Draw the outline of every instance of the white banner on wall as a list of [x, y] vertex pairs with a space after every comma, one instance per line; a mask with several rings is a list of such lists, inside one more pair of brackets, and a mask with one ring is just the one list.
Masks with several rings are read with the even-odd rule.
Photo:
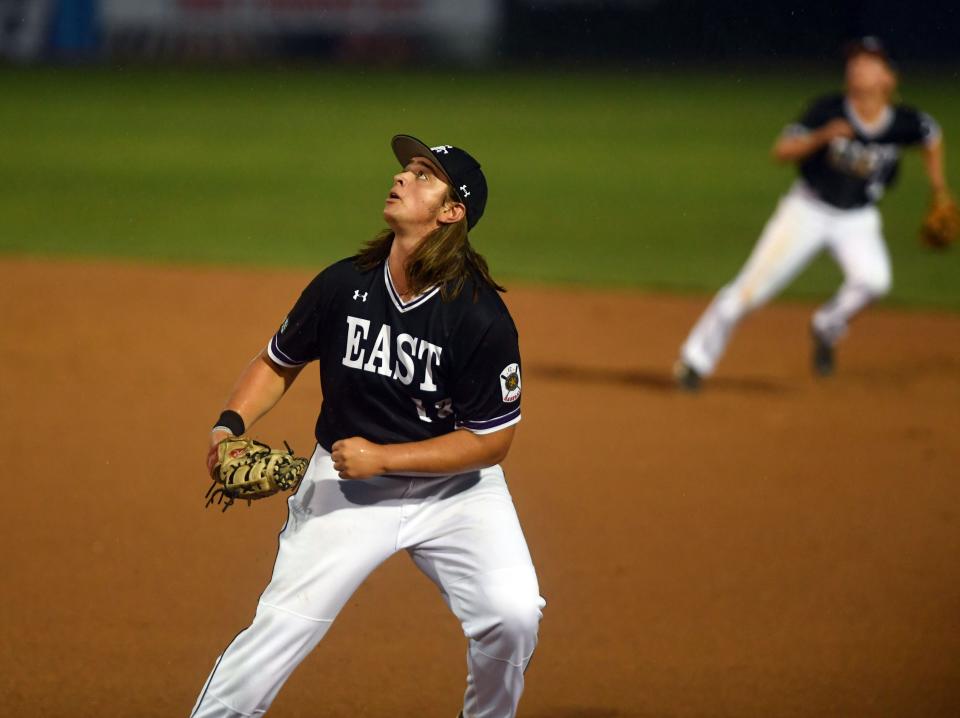
[[310, 34], [323, 34], [333, 36], [362, 35], [396, 35], [418, 37], [433, 41], [466, 57], [489, 51], [496, 39], [502, 17], [501, 0], [100, 0], [100, 19], [107, 34], [154, 33], [200, 36], [207, 35], [258, 36]]

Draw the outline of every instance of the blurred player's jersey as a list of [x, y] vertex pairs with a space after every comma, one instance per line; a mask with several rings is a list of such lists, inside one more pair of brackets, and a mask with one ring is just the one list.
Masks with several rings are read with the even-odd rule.
[[338, 439], [360, 436], [377, 443], [396, 443], [423, 440], [463, 428], [478, 433], [491, 433], [520, 421], [520, 359], [517, 330], [498, 292], [478, 278], [470, 275], [457, 298], [443, 302], [439, 286], [407, 301], [401, 300], [385, 262], [368, 271], [359, 271], [352, 257], [325, 268], [306, 288], [268, 345], [270, 359], [281, 366], [294, 367], [319, 360], [323, 400], [316, 426], [316, 440], [327, 452]]
[[899, 167], [899, 147], [934, 142], [940, 137], [940, 130], [936, 122], [927, 114], [903, 105], [890, 105], [877, 122], [868, 127], [857, 117], [844, 95], [836, 94], [816, 99], [799, 120], [785, 128], [785, 134], [801, 134], [820, 128], [835, 119], [846, 119], [855, 131], [854, 139], [837, 138], [809, 156], [800, 165], [800, 174], [811, 190], [824, 202], [841, 209], [851, 209], [875, 203], [896, 180]]

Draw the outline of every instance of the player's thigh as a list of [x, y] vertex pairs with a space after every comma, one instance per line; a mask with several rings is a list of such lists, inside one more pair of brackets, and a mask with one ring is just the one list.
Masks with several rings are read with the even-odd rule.
[[516, 510], [499, 466], [481, 472], [480, 482], [435, 512], [431, 536], [424, 539], [408, 550], [415, 563], [440, 589], [447, 603], [466, 627], [478, 621], [502, 620], [537, 621], [544, 602], [540, 596], [538, 580]]
[[793, 193], [781, 199], [776, 210], [767, 222], [759, 239], [745, 265], [732, 284], [728, 288], [746, 309], [754, 308], [770, 299], [802, 270], [823, 247], [826, 241], [825, 222], [822, 211], [812, 202]]
[[892, 279], [892, 272], [888, 249], [883, 238], [882, 219], [878, 210], [872, 207], [854, 212], [838, 221], [830, 237], [830, 250], [842, 271], [846, 282], [864, 287], [873, 294], [882, 295], [889, 291]]
[[401, 521], [400, 506], [404, 482], [379, 478], [364, 482], [339, 480], [328, 457], [315, 455], [310, 468], [296, 494], [288, 500], [288, 520], [279, 537], [279, 546], [271, 581], [261, 597], [261, 602], [314, 620], [332, 620], [359, 585], [377, 566], [396, 551], [396, 540]]

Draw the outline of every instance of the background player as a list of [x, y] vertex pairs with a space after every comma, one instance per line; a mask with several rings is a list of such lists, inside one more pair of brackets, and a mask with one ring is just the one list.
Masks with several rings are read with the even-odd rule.
[[308, 362], [319, 360], [323, 401], [316, 427], [317, 447], [298, 492], [288, 499], [289, 511], [271, 581], [260, 598], [254, 622], [234, 639], [217, 661], [197, 701], [194, 717], [263, 715], [291, 672], [323, 637], [345, 602], [375, 567], [402, 548], [438, 587], [468, 637], [467, 684], [462, 715], [466, 718], [507, 718], [514, 716], [524, 683], [524, 672], [536, 645], [542, 606], [536, 575], [499, 462], [507, 455], [520, 417], [520, 358], [516, 328], [482, 257], [473, 251], [467, 235], [484, 212], [488, 186], [478, 163], [463, 150], [447, 145], [430, 148], [410, 136], [397, 135], [391, 145], [403, 168], [395, 177], [383, 213], [389, 227], [353, 257], [329, 266], [310, 283], [265, 349], [242, 373], [211, 436], [208, 470], [214, 465], [216, 444], [229, 433], [240, 434], [273, 407]]
[[812, 318], [813, 368], [822, 377], [834, 371], [834, 346], [845, 333], [850, 319], [870, 302], [888, 293], [891, 282], [890, 260], [881, 233], [881, 219], [875, 204], [897, 177], [899, 147], [922, 143], [926, 172], [934, 195], [948, 195], [943, 169], [941, 131], [929, 115], [891, 101], [898, 79], [879, 40], [869, 36], [848, 47], [846, 65], [846, 93], [817, 98], [797, 123], [788, 126], [772, 150], [777, 161], [798, 163], [800, 176], [771, 217], [745, 266], [731, 284], [721, 289], [684, 342], [674, 373], [682, 389], [697, 390], [702, 378], [711, 374], [725, 349], [733, 329], [745, 314], [767, 302], [824, 248], [828, 248], [844, 274], [844, 281], [835, 296], [816, 311]]

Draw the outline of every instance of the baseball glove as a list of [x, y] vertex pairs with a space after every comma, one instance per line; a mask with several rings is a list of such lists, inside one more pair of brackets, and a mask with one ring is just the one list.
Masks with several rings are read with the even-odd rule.
[[960, 211], [952, 198], [946, 192], [935, 195], [921, 226], [919, 236], [921, 243], [926, 246], [937, 249], [944, 249], [957, 240], [960, 230]]
[[213, 470], [214, 481], [206, 495], [208, 507], [214, 502], [223, 503], [223, 511], [230, 507], [236, 499], [246, 499], [249, 505], [252, 501], [270, 496], [282, 490], [296, 489], [305, 473], [308, 463], [307, 459], [295, 456], [287, 443], [285, 450], [274, 449], [263, 443], [245, 437], [229, 436], [218, 443], [218, 461]]

